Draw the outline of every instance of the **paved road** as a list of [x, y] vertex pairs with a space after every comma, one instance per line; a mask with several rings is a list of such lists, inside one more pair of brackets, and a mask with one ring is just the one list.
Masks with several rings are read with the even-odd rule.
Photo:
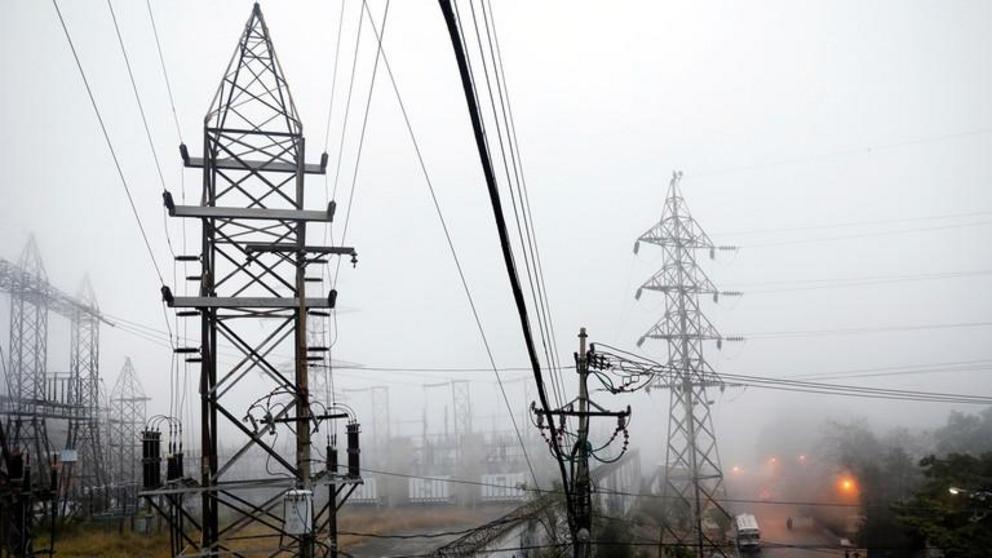
[[[423, 520], [414, 525], [364, 526], [359, 523], [340, 531], [345, 532], [351, 530], [365, 532], [375, 532], [386, 535], [399, 535], [403, 536], [429, 533], [436, 534], [431, 537], [397, 538], [369, 538], [348, 544], [343, 548], [351, 555], [361, 558], [376, 558], [428, 554], [435, 549], [460, 537], [463, 530], [473, 528], [503, 516], [515, 507], [515, 504], [491, 504], [469, 509], [444, 506], [437, 507], [421, 506], [411, 506], [404, 508], [392, 508], [388, 513], [399, 515], [409, 514]], [[437, 517], [438, 521], [428, 521], [432, 517]], [[431, 513], [440, 511], [445, 513]]]
[[[746, 512], [756, 515], [761, 531], [761, 537], [764, 544], [760, 558], [817, 558], [844, 557], [843, 551], [824, 548], [837, 545], [839, 541], [835, 538], [827, 535], [821, 527], [789, 530], [786, 523], [790, 515], [797, 515], [798, 511], [791, 506], [774, 504], [751, 504]], [[801, 548], [804, 546], [817, 546], [820, 548]]]

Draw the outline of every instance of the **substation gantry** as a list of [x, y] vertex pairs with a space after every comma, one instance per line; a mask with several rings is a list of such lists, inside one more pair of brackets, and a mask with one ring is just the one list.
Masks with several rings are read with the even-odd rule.
[[[33, 553], [33, 526], [38, 518], [102, 512], [108, 503], [100, 417], [99, 383], [99, 330], [101, 322], [107, 322], [99, 310], [89, 281], [85, 277], [76, 296], [70, 295], [49, 283], [36, 242], [31, 238], [16, 263], [0, 259], [0, 290], [10, 293], [10, 320], [8, 354], [2, 363], [3, 379], [0, 392], [0, 439], [3, 457], [0, 461], [0, 555], [24, 556]], [[51, 312], [70, 321], [70, 359], [68, 372], [53, 372], [48, 366], [49, 317]]]

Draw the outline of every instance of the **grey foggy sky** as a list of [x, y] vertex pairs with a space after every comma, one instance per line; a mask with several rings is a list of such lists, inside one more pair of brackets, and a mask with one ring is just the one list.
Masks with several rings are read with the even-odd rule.
[[[648, 293], [634, 304], [633, 290], [661, 264], [657, 251], [631, 252], [634, 239], [657, 220], [670, 173], [684, 170], [683, 191], [695, 216], [717, 243], [742, 245], [741, 252], [705, 264], [717, 285], [754, 292], [712, 308], [710, 318], [725, 335], [988, 321], [992, 306], [987, 275], [853, 287], [768, 293], [776, 282], [992, 270], [989, 215], [807, 230], [794, 228], [992, 211], [992, 33], [992, 4], [983, 1], [690, 3], [494, 2], [494, 6], [561, 357], [570, 361], [578, 326], [588, 327], [592, 338], [629, 348], [659, 315], [664, 302]], [[104, 312], [162, 330], [158, 285], [51, 4], [6, 0], [0, 26], [0, 108], [3, 172], [0, 212], [0, 257], [16, 259], [30, 231], [36, 235], [52, 282], [71, 292], [88, 271]], [[359, 250], [359, 267], [341, 266], [338, 359], [373, 366], [484, 366], [488, 365], [390, 87], [381, 73], [375, 86], [347, 241]], [[499, 365], [520, 366], [526, 361], [449, 40], [435, 2], [396, 1], [390, 7], [384, 42]], [[717, 371], [778, 376], [865, 368], [990, 359], [989, 327], [761, 339], [709, 351]], [[158, 259], [171, 276], [159, 185], [106, 5], [96, 0], [66, 0], [61, 4]], [[251, 2], [153, 2], [184, 139], [194, 153], [201, 148], [202, 118], [247, 17]], [[268, 1], [261, 5], [305, 127], [309, 161], [319, 161], [325, 130], [339, 3]], [[748, 451], [749, 434], [771, 420], [800, 413], [837, 417], [864, 415], [887, 425], [927, 426], [945, 418], [949, 405], [867, 401], [736, 389], [716, 396], [716, 420], [724, 455]], [[169, 189], [180, 192], [178, 145], [144, 2], [117, 2], [116, 9]], [[158, 412], [167, 399], [170, 350], [121, 331], [103, 327], [102, 376], [111, 384], [129, 354]], [[422, 382], [454, 376], [339, 373], [339, 388], [390, 383], [397, 419], [420, 416]], [[976, 371], [852, 380], [866, 385], [989, 394], [988, 371]], [[365, 27], [338, 193], [342, 207], [354, 173], [355, 148], [375, 50]], [[330, 134], [331, 167], [335, 162], [359, 2], [346, 4], [336, 107]], [[634, 396], [634, 442], [648, 448], [663, 429], [668, 396]], [[479, 415], [501, 412], [489, 373], [458, 374], [477, 381], [472, 395]], [[67, 368], [68, 331], [52, 318], [51, 369]], [[312, 207], [321, 205], [322, 181], [308, 177]], [[200, 175], [185, 171], [187, 195], [196, 198]], [[181, 244], [181, 228], [170, 219], [171, 242]], [[644, 352], [660, 358], [665, 347], [648, 343]], [[385, 3], [371, 3], [378, 21]], [[909, 228], [929, 230], [876, 235]]]

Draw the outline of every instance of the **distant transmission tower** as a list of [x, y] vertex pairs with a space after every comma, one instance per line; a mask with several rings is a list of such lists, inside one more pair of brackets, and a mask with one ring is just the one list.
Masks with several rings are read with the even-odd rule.
[[122, 513], [132, 514], [137, 510], [138, 498], [138, 491], [141, 481], [141, 454], [142, 434], [147, 416], [147, 397], [138, 379], [130, 358], [126, 358], [125, 363], [111, 393], [110, 400], [110, 431], [111, 463], [117, 498], [117, 506]]
[[670, 410], [662, 500], [666, 508], [667, 530], [677, 543], [695, 549], [696, 556], [722, 555], [724, 534], [731, 516], [720, 502], [723, 495], [723, 476], [706, 390], [712, 386], [723, 387], [722, 381], [704, 358], [703, 341], [712, 340], [720, 344], [724, 339], [700, 309], [699, 295], [708, 293], [716, 300], [719, 295], [737, 295], [741, 293], [719, 291], [699, 266], [696, 257], [697, 250], [709, 250], [711, 257], [718, 249], [691, 215], [678, 187], [682, 174], [676, 171], [673, 175], [659, 222], [637, 239], [634, 250], [636, 254], [641, 242], [657, 245], [663, 250], [663, 267], [637, 290], [637, 298], [646, 290], [662, 292], [665, 297], [665, 314], [637, 342], [640, 347], [646, 339], [664, 340], [667, 344], [668, 364], [674, 372], [674, 380], [661, 385], [670, 389]]
[[8, 426], [8, 434], [13, 440], [13, 446], [26, 449], [30, 454], [36, 478], [43, 485], [48, 477], [49, 466], [48, 461], [50, 448], [48, 438], [44, 403], [48, 398], [47, 379], [48, 298], [41, 293], [47, 285], [47, 276], [36, 244], [32, 236], [28, 242], [18, 261], [19, 272], [11, 286], [11, 296], [9, 362], [10, 381], [14, 412], [10, 415], [13, 424]]
[[99, 397], [99, 316], [93, 311], [99, 309], [89, 279], [84, 278], [76, 298], [86, 305], [88, 309], [76, 308], [72, 317], [70, 367], [74, 384], [73, 403], [79, 406], [80, 412], [70, 423], [67, 447], [75, 448], [79, 454], [76, 476], [78, 492], [93, 494], [105, 485], [107, 477], [102, 457], [102, 446], [99, 417], [101, 403]]

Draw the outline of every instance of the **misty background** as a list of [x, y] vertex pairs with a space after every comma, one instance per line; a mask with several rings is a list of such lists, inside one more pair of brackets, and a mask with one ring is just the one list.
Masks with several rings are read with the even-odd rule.
[[[570, 363], [579, 327], [587, 327], [591, 339], [630, 349], [663, 312], [663, 297], [647, 293], [635, 303], [634, 290], [661, 265], [661, 253], [646, 246], [634, 257], [633, 241], [658, 220], [671, 171], [683, 170], [682, 190], [696, 219], [717, 243], [742, 247], [704, 264], [715, 284], [746, 294], [706, 308], [721, 333], [748, 338], [708, 352], [716, 371], [777, 377], [933, 365], [926, 373], [832, 380], [840, 383], [986, 395], [990, 365], [992, 178], [992, 4], [985, 2], [766, 2], [759, 10], [736, 3], [497, 2], [493, 3], [561, 359]], [[0, 111], [3, 172], [0, 200], [0, 257], [15, 260], [33, 233], [52, 283], [71, 293], [88, 273], [103, 313], [150, 328], [143, 337], [117, 326], [101, 329], [101, 374], [109, 388], [129, 355], [151, 400], [148, 413], [167, 412], [171, 355], [155, 274], [51, 4], [6, 0], [0, 24]], [[358, 267], [342, 266], [335, 360], [375, 368], [486, 368], [488, 363], [391, 88], [381, 73], [372, 93], [364, 145], [356, 175], [357, 145], [376, 50], [367, 27], [361, 44], [336, 196], [342, 208], [355, 178], [355, 197], [346, 243], [358, 248]], [[439, 10], [433, 2], [392, 2], [383, 42], [499, 367], [527, 365], [451, 46]], [[172, 284], [170, 241], [180, 254], [184, 232], [178, 219], [164, 219], [160, 186], [107, 7], [100, 1], [61, 4], [157, 258]], [[250, 1], [153, 3], [183, 138], [194, 154], [202, 148], [202, 119], [251, 8]], [[955, 406], [731, 388], [711, 394], [723, 461], [752, 458], [758, 433], [783, 419], [813, 430], [820, 419], [862, 416], [882, 427], [928, 428], [942, 424]], [[340, 3], [265, 2], [265, 16], [305, 128], [309, 162], [317, 162], [324, 147]], [[144, 2], [116, 2], [116, 11], [169, 190], [199, 196], [201, 172], [181, 169], [176, 131]], [[335, 370], [337, 390], [388, 384], [393, 421], [419, 420], [425, 406], [423, 383], [469, 378], [477, 430], [507, 422], [491, 371], [367, 371]], [[662, 459], [669, 396], [656, 392], [598, 402], [633, 405], [632, 442], [649, 462]], [[335, 103], [344, 100], [361, 4], [346, 2]], [[49, 369], [68, 369], [68, 323], [50, 319]], [[329, 127], [330, 168], [336, 169], [344, 111], [337, 105]], [[310, 207], [321, 207], [324, 190], [319, 177], [308, 178]], [[506, 385], [514, 405], [524, 408], [526, 381]], [[648, 341], [642, 353], [663, 360], [664, 343]], [[441, 404], [431, 404], [431, 429], [440, 429]], [[187, 225], [187, 245], [197, 250], [198, 226]], [[367, 416], [367, 398], [355, 393], [350, 401]], [[190, 367], [187, 388], [194, 399], [197, 367]], [[503, 379], [531, 378], [529, 371], [506, 371]], [[386, 4], [370, 2], [378, 24]], [[8, 320], [0, 320], [0, 338], [7, 340]], [[0, 311], [9, 317], [9, 298], [4, 296]]]

